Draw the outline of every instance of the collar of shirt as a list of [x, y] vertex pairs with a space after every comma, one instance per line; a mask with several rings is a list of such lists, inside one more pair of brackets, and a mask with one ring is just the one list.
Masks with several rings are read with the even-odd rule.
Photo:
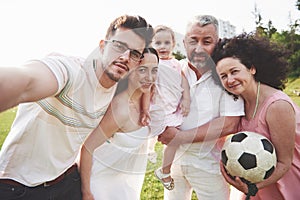
[[187, 63], [189, 68], [193, 71], [194, 71], [194, 72], [196, 76], [198, 81], [201, 77], [203, 75], [198, 71], [196, 67], [195, 67], [189, 62]]
[[200, 83], [206, 80], [212, 76], [212, 74], [211, 70], [208, 71], [203, 74], [201, 74], [201, 78], [200, 76], [199, 80], [194, 70], [189, 66], [189, 62], [186, 60], [182, 62], [185, 62], [183, 66], [182, 65], [182, 69], [189, 83], [190, 87], [194, 87], [198, 85]]

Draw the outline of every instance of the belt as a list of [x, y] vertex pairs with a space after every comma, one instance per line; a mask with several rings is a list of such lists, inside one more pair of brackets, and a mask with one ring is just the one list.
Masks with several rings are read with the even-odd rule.
[[[47, 187], [52, 186], [58, 183], [63, 180], [66, 176], [76, 171], [77, 169], [77, 165], [75, 164], [73, 165], [69, 168], [61, 175], [55, 179], [51, 181], [45, 182], [37, 186], [34, 187], [41, 187], [39, 186]], [[17, 186], [21, 186], [26, 187], [26, 186], [18, 182], [11, 179], [0, 179], [0, 183], [8, 184], [10, 185]]]

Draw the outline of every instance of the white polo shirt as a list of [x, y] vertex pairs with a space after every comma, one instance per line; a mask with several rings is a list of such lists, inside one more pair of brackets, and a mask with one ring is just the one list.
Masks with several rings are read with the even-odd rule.
[[[181, 130], [188, 130], [202, 125], [216, 118], [223, 116], [244, 116], [244, 104], [242, 98], [239, 98], [236, 102], [233, 98], [233, 96], [228, 94], [223, 88], [216, 84], [212, 77], [211, 71], [204, 73], [198, 81], [195, 73], [188, 65], [186, 60], [181, 60], [183, 71], [189, 83], [190, 87], [191, 103], [190, 112], [187, 117], [185, 117], [181, 126]], [[177, 157], [175, 161], [180, 163], [182, 165], [192, 165], [200, 168], [208, 172], [215, 173], [219, 173], [220, 147], [218, 148], [216, 140], [182, 145], [177, 151]]]

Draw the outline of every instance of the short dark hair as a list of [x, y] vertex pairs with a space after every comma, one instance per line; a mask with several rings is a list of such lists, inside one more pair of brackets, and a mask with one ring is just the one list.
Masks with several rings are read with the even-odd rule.
[[108, 39], [114, 35], [117, 29], [121, 28], [125, 28], [133, 30], [137, 35], [144, 39], [147, 47], [151, 42], [153, 35], [153, 29], [151, 25], [147, 23], [147, 22], [144, 18], [140, 16], [123, 15], [119, 17], [112, 21], [108, 29], [107, 30], [105, 38]]

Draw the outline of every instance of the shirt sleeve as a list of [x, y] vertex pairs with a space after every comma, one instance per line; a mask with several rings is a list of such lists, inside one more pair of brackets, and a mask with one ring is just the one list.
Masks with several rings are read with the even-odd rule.
[[51, 71], [54, 75], [58, 83], [58, 89], [54, 96], [60, 93], [61, 91], [65, 86], [67, 82], [69, 77], [67, 68], [68, 66], [68, 64], [65, 57], [60, 55], [50, 55], [40, 60], [39, 61], [45, 64]]
[[228, 94], [226, 91], [224, 91], [220, 99], [220, 115], [223, 116], [243, 116], [245, 115], [244, 110], [244, 102], [242, 98], [240, 97], [236, 100], [235, 101], [233, 95]]

